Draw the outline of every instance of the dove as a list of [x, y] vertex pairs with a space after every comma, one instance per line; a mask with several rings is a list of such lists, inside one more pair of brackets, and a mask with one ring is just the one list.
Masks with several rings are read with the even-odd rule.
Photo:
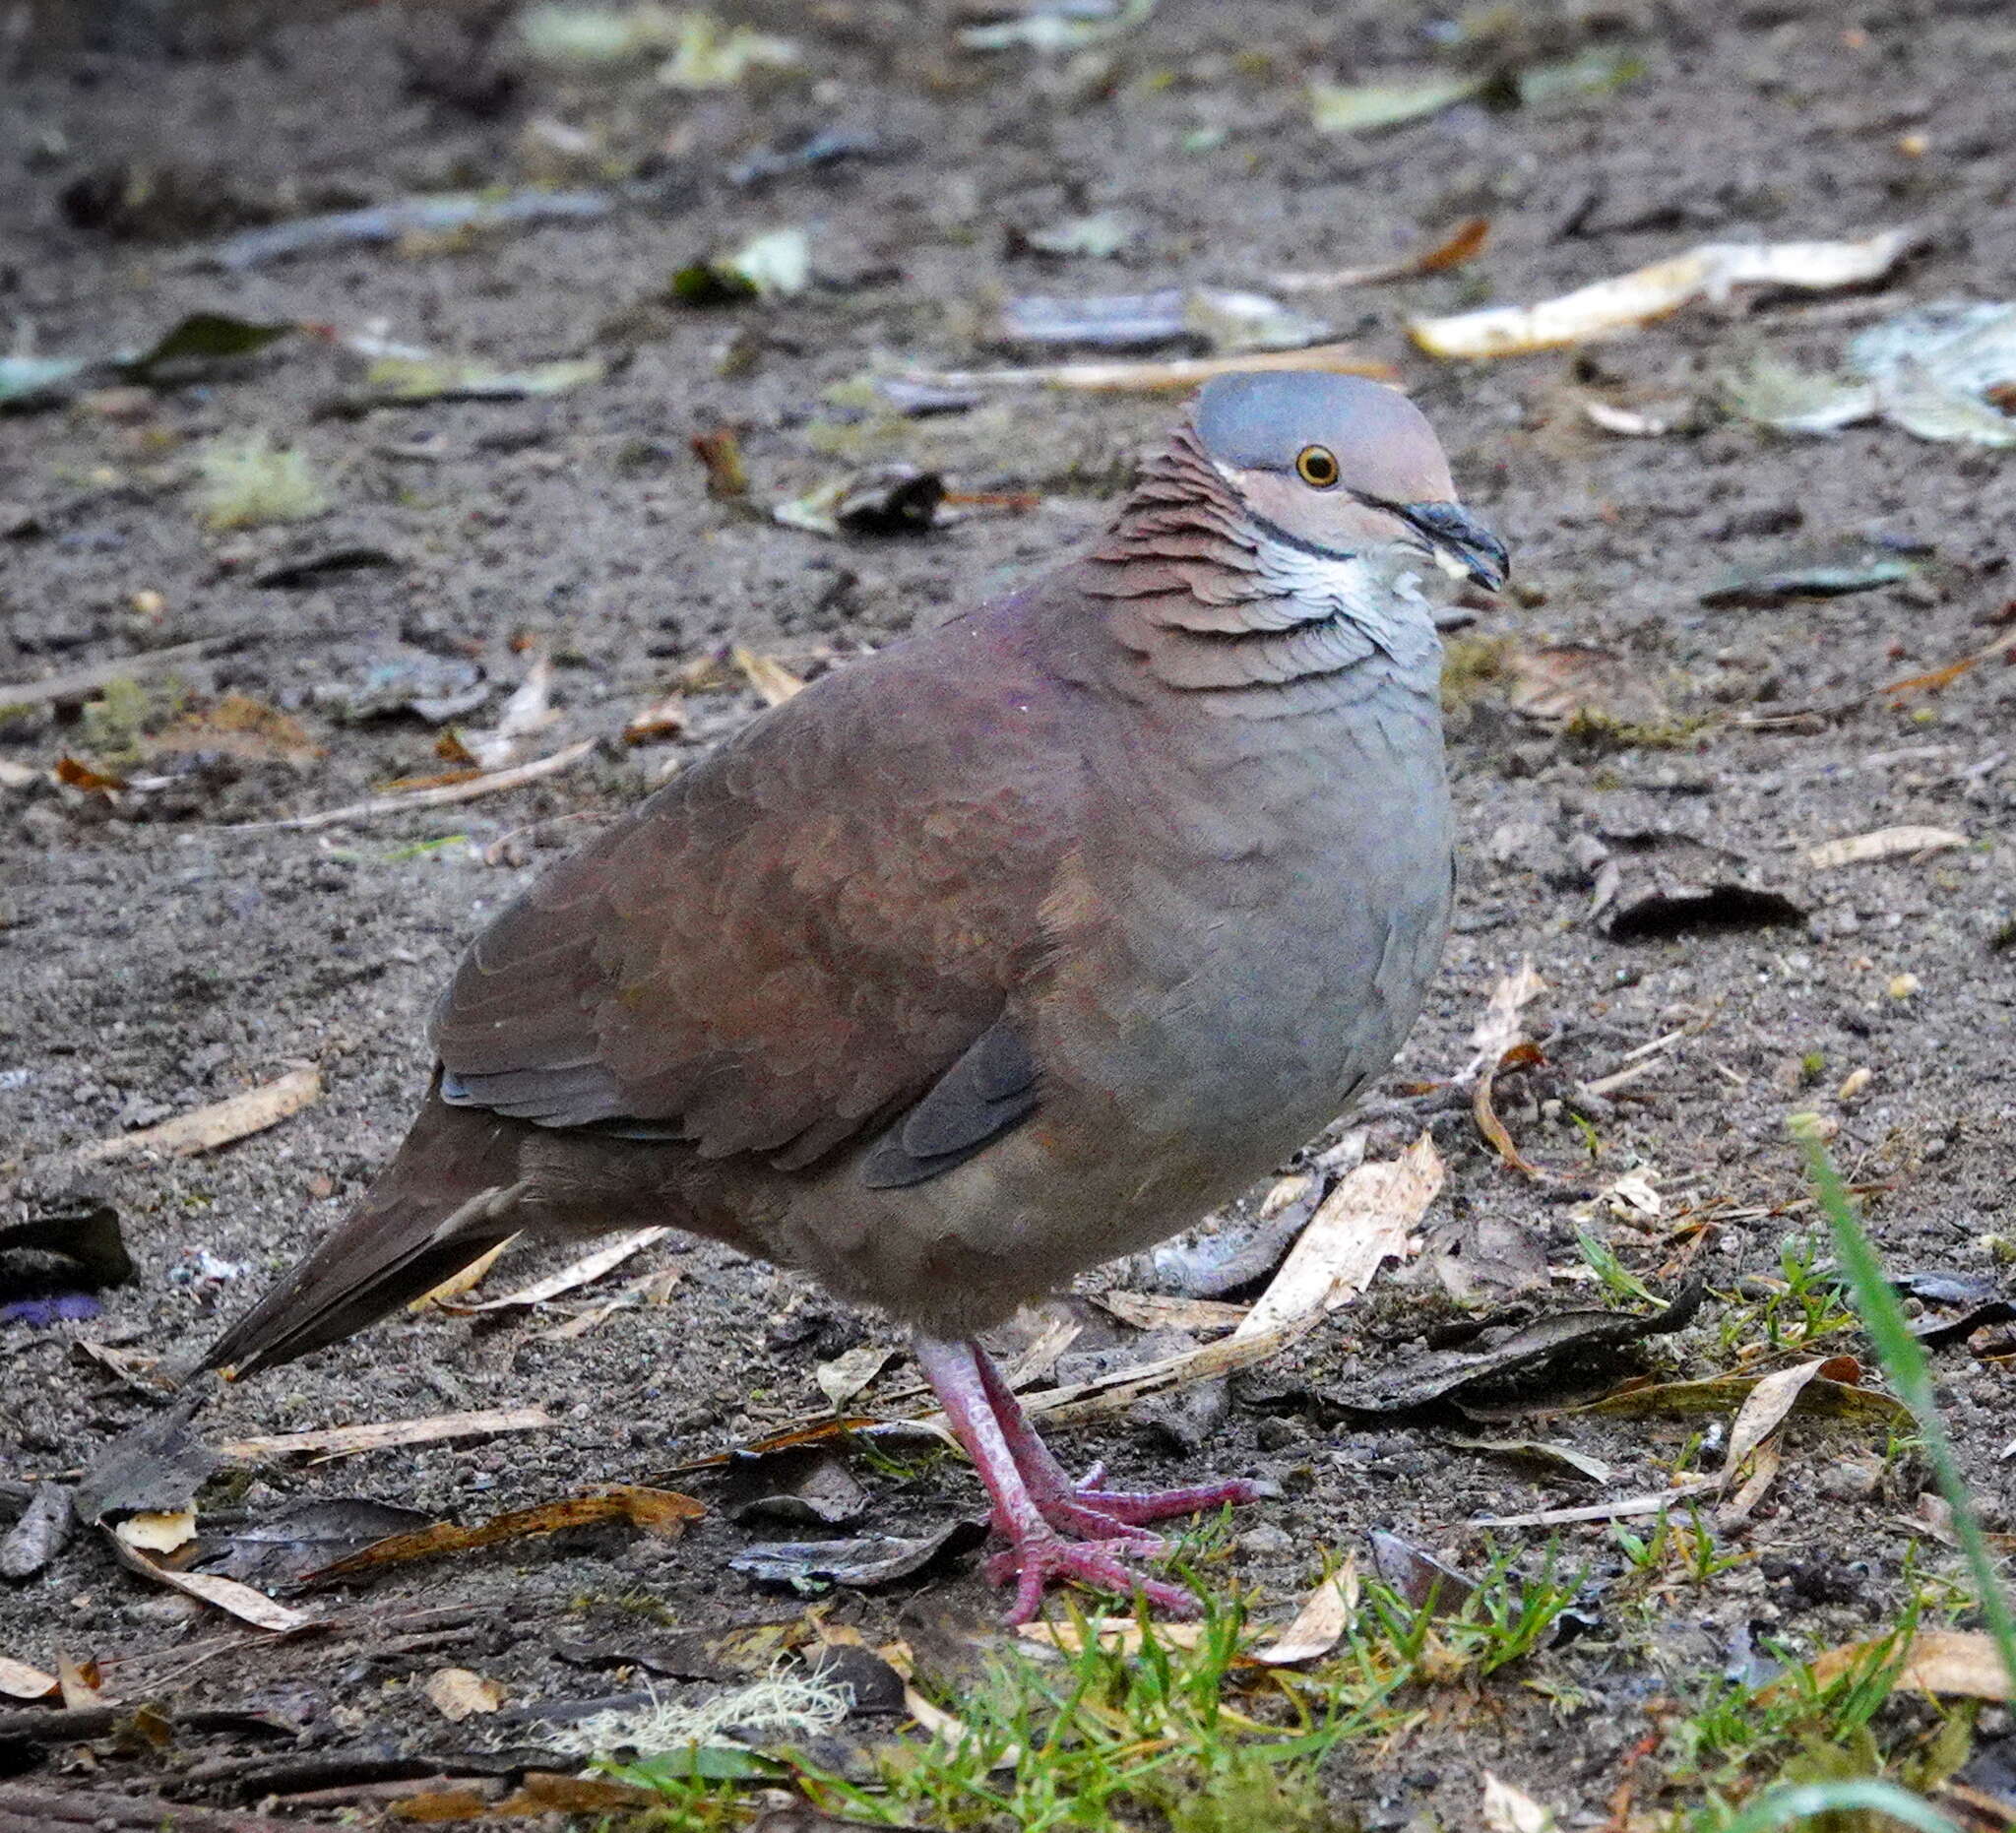
[[1439, 644], [1423, 578], [1437, 567], [1495, 590], [1508, 568], [1505, 545], [1458, 502], [1445, 454], [1424, 416], [1400, 393], [1363, 379], [1281, 370], [1208, 382], [1089, 549], [1025, 586], [830, 674], [750, 724], [540, 878], [472, 941], [431, 1017], [432, 1080], [405, 1142], [353, 1212], [209, 1352], [234, 1378], [335, 1343], [428, 1291], [513, 1233], [568, 1238], [666, 1223], [797, 1270], [900, 1324], [987, 1491], [1013, 1621], [1033, 1616], [1052, 1581], [1144, 1595], [1176, 1612], [1191, 1596], [1137, 1569], [1164, 1548], [1152, 1523], [1256, 1497], [1242, 1478], [1140, 1493], [1073, 1480], [1048, 1450], [979, 1340], [1023, 1304], [1197, 1223], [1317, 1135], [1386, 1069], [1416, 1019], [1443, 949], [1452, 890], [1453, 832], [1438, 703]]

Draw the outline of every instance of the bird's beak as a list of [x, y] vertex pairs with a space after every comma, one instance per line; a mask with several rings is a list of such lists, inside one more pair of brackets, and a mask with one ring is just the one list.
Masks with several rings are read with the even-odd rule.
[[1398, 506], [1398, 514], [1422, 537], [1431, 556], [1451, 577], [1468, 580], [1494, 592], [1502, 587], [1509, 574], [1509, 554], [1503, 541], [1456, 502], [1436, 501]]

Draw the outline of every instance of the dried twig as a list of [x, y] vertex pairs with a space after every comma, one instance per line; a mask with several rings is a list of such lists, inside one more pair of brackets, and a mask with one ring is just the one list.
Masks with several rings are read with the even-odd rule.
[[315, 829], [420, 808], [456, 804], [518, 788], [559, 774], [589, 755], [598, 741], [591, 737], [546, 757], [502, 770], [484, 773], [464, 781], [401, 794], [383, 796], [307, 815], [231, 825], [226, 831], [237, 832]]

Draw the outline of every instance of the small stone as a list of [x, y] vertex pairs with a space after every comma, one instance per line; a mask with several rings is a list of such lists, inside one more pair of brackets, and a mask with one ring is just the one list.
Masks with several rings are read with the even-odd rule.
[[1855, 1102], [1863, 1096], [1873, 1080], [1873, 1072], [1868, 1066], [1859, 1066], [1852, 1071], [1841, 1083], [1837, 1092], [1837, 1099], [1844, 1104]]
[[1817, 1480], [1817, 1486], [1824, 1495], [1843, 1500], [1864, 1500], [1874, 1495], [1880, 1483], [1882, 1468], [1879, 1461], [1845, 1460], [1822, 1471]]
[[1294, 1550], [1293, 1538], [1279, 1526], [1268, 1524], [1250, 1529], [1237, 1537], [1235, 1544], [1240, 1551], [1259, 1557], [1274, 1557], [1287, 1555]]
[[1908, 1000], [1921, 990], [1922, 982], [1917, 974], [1903, 973], [1892, 978], [1885, 988], [1889, 998], [1900, 1001]]

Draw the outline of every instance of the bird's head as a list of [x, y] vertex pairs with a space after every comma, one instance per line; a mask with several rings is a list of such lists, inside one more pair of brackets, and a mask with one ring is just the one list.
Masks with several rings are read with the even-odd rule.
[[1203, 453], [1237, 495], [1262, 533], [1315, 557], [1334, 561], [1397, 550], [1432, 559], [1446, 571], [1493, 590], [1503, 585], [1510, 567], [1505, 544], [1459, 504], [1443, 448], [1423, 414], [1398, 391], [1364, 379], [1328, 373], [1284, 371], [1227, 375], [1206, 383], [1193, 406], [1192, 428]]

